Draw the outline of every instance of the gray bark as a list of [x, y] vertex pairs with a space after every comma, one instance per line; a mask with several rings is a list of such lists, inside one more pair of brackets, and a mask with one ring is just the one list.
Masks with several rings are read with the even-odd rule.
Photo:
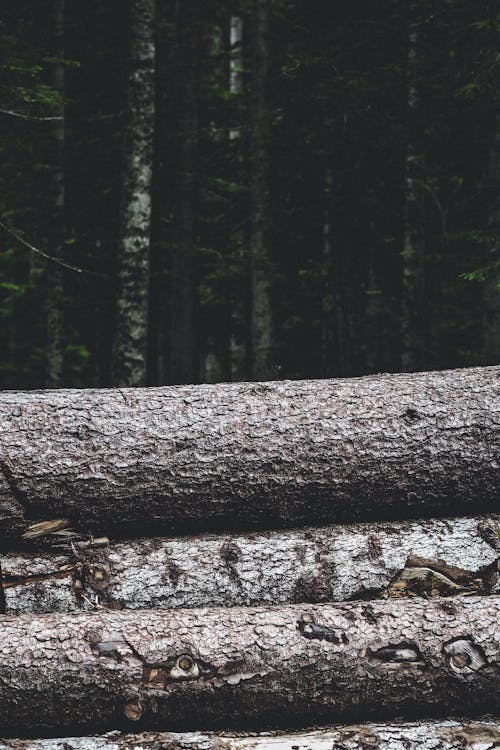
[[[232, 95], [236, 96], [241, 94], [243, 90], [243, 51], [242, 47], [243, 33], [243, 22], [241, 16], [230, 16], [230, 54], [229, 77], [229, 90]], [[238, 139], [240, 135], [240, 128], [232, 128], [229, 132], [229, 140], [232, 141]]]
[[[229, 298], [229, 326], [230, 332], [229, 343], [230, 379], [234, 382], [249, 380], [249, 343], [248, 328], [249, 316], [248, 303], [240, 288], [241, 284], [237, 283], [241, 279], [235, 279], [235, 283]], [[235, 97], [241, 97], [244, 91], [243, 80], [243, 69], [244, 65], [243, 50], [243, 19], [239, 16], [230, 16], [229, 23], [229, 41], [230, 53], [229, 76], [229, 91]], [[230, 128], [228, 133], [229, 145], [229, 153], [233, 152], [233, 173], [240, 182], [244, 181], [242, 165], [243, 158], [242, 149], [240, 144], [241, 131], [239, 127], [235, 126]], [[229, 239], [229, 252], [238, 256], [247, 243], [246, 231], [243, 227], [234, 228]], [[239, 126], [242, 114], [242, 106], [240, 102], [237, 108]], [[246, 268], [244, 263], [244, 273]]]
[[498, 367], [428, 373], [372, 376], [358, 379], [193, 386], [123, 390], [61, 390], [42, 392], [6, 392], [0, 395], [0, 466], [5, 480], [0, 498], [1, 541], [4, 545], [18, 535], [29, 521], [68, 518], [78, 530], [95, 530], [99, 535], [160, 533], [161, 528], [171, 533], [223, 529], [270, 527], [362, 519], [415, 516], [421, 514], [479, 512], [481, 508], [498, 511], [500, 382]]
[[498, 562], [500, 555], [500, 516], [422, 522], [369, 524], [244, 535], [227, 535], [172, 539], [145, 539], [94, 548], [74, 545], [66, 554], [50, 552], [16, 553], [1, 555], [5, 609], [8, 614], [67, 612], [104, 608], [112, 609], [181, 608], [338, 601], [381, 597], [428, 596], [461, 596], [473, 593], [500, 593]]
[[151, 217], [151, 188], [155, 97], [154, 86], [155, 50], [153, 25], [155, 5], [154, 0], [132, 0], [130, 23], [130, 68], [127, 101], [127, 119], [125, 131], [121, 223], [117, 262], [116, 328], [113, 346], [113, 384], [127, 386], [144, 384], [146, 366], [150, 231]]
[[174, 730], [289, 727], [341, 720], [346, 721], [399, 716], [413, 718], [434, 712], [437, 705], [442, 715], [460, 713], [472, 717], [500, 711], [500, 597], [471, 597], [452, 601], [397, 600], [381, 602], [258, 608], [232, 608], [25, 616], [2, 616], [1, 631], [0, 733], [12, 737], [29, 727], [31, 733], [105, 730], [128, 725], [147, 729]]
[[250, 142], [251, 160], [252, 223], [251, 232], [251, 289], [252, 299], [251, 322], [251, 360], [252, 376], [254, 380], [272, 379], [274, 375], [273, 364], [273, 325], [271, 303], [271, 268], [269, 254], [269, 231], [270, 227], [269, 204], [269, 149], [270, 129], [268, 105], [268, 94], [270, 5], [269, 0], [257, 0], [254, 5], [253, 69]]
[[306, 730], [290, 734], [275, 732], [252, 735], [237, 734], [175, 733], [167, 732], [130, 735], [113, 732], [100, 736], [37, 740], [0, 740], [0, 750], [128, 750], [132, 748], [158, 750], [366, 750], [371, 747], [380, 750], [464, 750], [493, 750], [500, 745], [500, 723], [489, 718], [474, 722], [465, 720], [425, 721], [408, 723], [396, 722], [389, 724], [374, 723]]

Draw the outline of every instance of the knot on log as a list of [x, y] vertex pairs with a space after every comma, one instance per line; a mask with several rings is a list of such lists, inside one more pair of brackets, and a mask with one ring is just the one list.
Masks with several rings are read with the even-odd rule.
[[131, 721], [139, 721], [143, 714], [143, 709], [140, 703], [134, 703], [130, 702], [132, 703], [127, 703], [124, 707], [123, 712], [127, 719]]
[[177, 658], [173, 666], [170, 671], [170, 675], [171, 679], [178, 680], [196, 679], [200, 674], [200, 668], [197, 662], [189, 654], [183, 654]]
[[409, 407], [404, 411], [403, 415], [402, 415], [405, 420], [406, 421], [410, 423], [417, 421], [423, 417], [416, 409]]
[[84, 571], [85, 582], [94, 590], [102, 592], [109, 586], [111, 567], [107, 564], [92, 564], [85, 567], [85, 573]]
[[482, 648], [473, 642], [471, 638], [457, 638], [446, 643], [443, 647], [443, 652], [451, 669], [458, 674], [471, 674], [481, 669], [487, 665], [487, 660]]

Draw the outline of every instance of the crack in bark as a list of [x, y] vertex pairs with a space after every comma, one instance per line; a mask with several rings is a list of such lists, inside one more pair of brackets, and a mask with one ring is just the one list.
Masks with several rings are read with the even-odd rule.
[[499, 559], [475, 571], [463, 569], [457, 566], [448, 565], [445, 561], [438, 559], [430, 559], [412, 555], [407, 558], [405, 567], [395, 576], [382, 594], [383, 598], [391, 598], [420, 595], [441, 596], [452, 596], [490, 593], [494, 586], [498, 577], [499, 565]]
[[222, 544], [220, 551], [220, 555], [225, 565], [231, 580], [236, 584], [239, 589], [242, 589], [242, 582], [237, 569], [237, 565], [240, 557], [241, 551], [237, 543], [231, 540], [228, 540]]
[[481, 537], [494, 551], [500, 554], [500, 528], [495, 529], [489, 524], [478, 524], [478, 530]]
[[34, 584], [54, 579], [62, 579], [73, 575], [76, 570], [76, 566], [63, 570], [55, 571], [43, 574], [23, 575], [12, 575], [8, 574], [2, 575], [0, 579], [2, 592], [6, 589], [15, 586], [21, 586]]
[[[11, 469], [4, 457], [0, 457], [0, 479], [3, 479], [3, 483], [10, 495], [8, 502], [11, 507], [7, 506], [9, 514], [6, 520], [11, 520], [16, 517], [21, 523], [25, 522], [25, 515], [26, 511], [27, 497], [24, 492], [20, 489]], [[0, 505], [0, 511], [3, 509]]]
[[376, 650], [368, 649], [368, 654], [370, 658], [386, 662], [402, 663], [415, 662], [423, 663], [425, 660], [416, 644], [412, 642], [404, 642], [394, 645], [390, 644]]
[[336, 645], [341, 643], [345, 645], [349, 643], [349, 640], [345, 632], [341, 632], [340, 636], [331, 628], [314, 622], [312, 615], [305, 613], [297, 622], [297, 626], [300, 633], [306, 638], [310, 640], [320, 640], [330, 642]]
[[26, 501], [25, 493], [19, 488], [15, 479], [12, 471], [8, 465], [7, 461], [3, 458], [0, 458], [0, 469], [14, 499], [22, 508], [24, 513], [24, 504]]
[[0, 614], [6, 614], [6, 601], [3, 583], [4, 579], [1, 562], [0, 560]]

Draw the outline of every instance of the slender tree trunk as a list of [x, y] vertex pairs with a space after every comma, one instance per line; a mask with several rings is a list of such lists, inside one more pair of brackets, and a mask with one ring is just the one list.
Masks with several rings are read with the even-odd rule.
[[[239, 283], [236, 289], [232, 290], [230, 297], [230, 338], [229, 345], [231, 380], [237, 383], [249, 379], [250, 375], [248, 323], [249, 317], [249, 310], [248, 297], [240, 294]], [[239, 16], [231, 15], [229, 23], [229, 37], [230, 53], [229, 76], [229, 92], [234, 97], [241, 97], [243, 90], [243, 69], [244, 65], [243, 56], [243, 19]], [[241, 140], [241, 130], [238, 124], [231, 127], [228, 133], [229, 151], [238, 179], [242, 179], [242, 170], [243, 158]], [[243, 227], [231, 233], [229, 244], [229, 248], [233, 253], [247, 244], [247, 232]], [[247, 270], [245, 261], [242, 266]], [[237, 113], [241, 113], [241, 104]]]
[[160, 730], [169, 725], [173, 730], [288, 727], [340, 720], [347, 721], [398, 716], [414, 718], [433, 711], [438, 704], [441, 714], [465, 712], [470, 716], [500, 711], [500, 597], [467, 597], [451, 602], [411, 600], [257, 608], [172, 610], [7, 617], [2, 620], [2, 679], [0, 683], [0, 731], [9, 737], [29, 728], [33, 732], [100, 731], [128, 724]]
[[233, 736], [226, 732], [222, 734], [157, 732], [151, 733], [144, 732], [135, 735], [113, 732], [99, 736], [35, 740], [0, 740], [0, 750], [87, 750], [130, 750], [134, 748], [141, 750], [366, 750], [373, 747], [379, 750], [461, 750], [493, 750], [500, 742], [500, 723], [491, 718], [475, 721], [455, 720], [433, 721], [377, 723], [336, 726], [331, 728], [303, 730], [295, 733], [269, 732], [261, 734], [246, 734], [239, 732]]
[[324, 276], [321, 306], [321, 376], [330, 378], [336, 369], [343, 373], [344, 366], [340, 302], [338, 294], [338, 257], [333, 247], [332, 229], [333, 171], [328, 167], [325, 174], [323, 235], [323, 270]]
[[[200, 382], [208, 383], [227, 382], [230, 378], [229, 344], [230, 336], [230, 304], [226, 296], [226, 301], [213, 306], [208, 315], [203, 316], [204, 320], [200, 320], [199, 341], [200, 369]], [[230, 65], [228, 61], [229, 47], [229, 36], [223, 25], [213, 27], [210, 31], [210, 41], [212, 52], [208, 59], [214, 57], [211, 61], [214, 68], [214, 74], [224, 82]], [[213, 120], [209, 123], [210, 137], [210, 147], [219, 152], [222, 146], [227, 153], [225, 131]]]
[[105, 536], [118, 531], [138, 535], [167, 528], [169, 533], [213, 529], [256, 528], [374, 518], [407, 517], [440, 511], [452, 514], [498, 508], [499, 408], [499, 367], [427, 373], [373, 376], [351, 379], [158, 388], [0, 393], [0, 463], [7, 490], [1, 495], [0, 515], [3, 542], [20, 532], [19, 513], [28, 521], [67, 517], [82, 530], [92, 529]]
[[492, 187], [494, 208], [489, 218], [489, 224], [494, 240], [492, 256], [496, 261], [496, 265], [485, 282], [484, 293], [484, 329], [483, 346], [485, 357], [487, 362], [495, 363], [500, 362], [500, 116], [497, 115], [494, 141], [491, 152], [489, 181]]
[[425, 195], [421, 185], [423, 157], [419, 131], [420, 107], [419, 96], [416, 81], [418, 73], [418, 33], [416, 29], [411, 29], [408, 38], [408, 139], [405, 166], [404, 245], [402, 255], [403, 270], [402, 299], [402, 352], [401, 365], [403, 371], [414, 371], [422, 368], [425, 362], [424, 339], [424, 308], [425, 300], [424, 277], [425, 239]]
[[[243, 88], [243, 24], [242, 17], [234, 15], [230, 17], [230, 31], [229, 35], [230, 39], [229, 89], [231, 94], [235, 96], [241, 95]], [[237, 140], [240, 136], [240, 127], [232, 127], [229, 132], [229, 141]]]
[[256, 0], [254, 6], [252, 99], [251, 106], [251, 135], [250, 139], [251, 157], [252, 226], [251, 233], [251, 278], [252, 300], [251, 323], [252, 363], [252, 377], [256, 380], [271, 380], [275, 375], [273, 364], [273, 325], [271, 303], [271, 271], [269, 240], [270, 221], [269, 160], [270, 123], [269, 118], [268, 94], [270, 15], [270, 0]]
[[179, 185], [179, 201], [174, 233], [172, 263], [171, 352], [171, 375], [169, 379], [171, 383], [190, 383], [198, 381], [198, 353], [196, 337], [195, 215], [196, 181], [196, 158], [198, 135], [198, 60], [200, 41], [196, 4], [179, 1], [177, 5], [180, 74], [183, 81], [181, 98], [183, 109], [180, 126]]
[[7, 614], [45, 613], [53, 611], [72, 612], [103, 606], [110, 609], [182, 608], [339, 601], [358, 599], [416, 596], [450, 596], [474, 593], [500, 593], [498, 566], [500, 555], [500, 516], [403, 523], [391, 523], [264, 533], [248, 535], [227, 535], [173, 539], [143, 539], [93, 547], [73, 540], [66, 553], [56, 552], [11, 553], [0, 556], [3, 573], [2, 584]]
[[[58, 62], [52, 62], [52, 86], [60, 103], [53, 115], [57, 118], [52, 126], [51, 144], [52, 148], [50, 171], [49, 190], [51, 203], [48, 251], [53, 258], [60, 258], [62, 254], [64, 233], [65, 177], [64, 171], [65, 151], [65, 110], [64, 106], [65, 88], [65, 69], [61, 61], [64, 55], [65, 23], [65, 0], [53, 0], [54, 59]], [[62, 266], [49, 261], [46, 273], [46, 329], [47, 333], [46, 344], [46, 372], [45, 383], [47, 387], [59, 387], [62, 381], [63, 367], [63, 327], [64, 323], [63, 302], [64, 295]]]
[[124, 145], [123, 192], [117, 266], [118, 289], [116, 299], [116, 330], [113, 345], [113, 381], [115, 385], [126, 386], [145, 384], [148, 316], [149, 255], [151, 220], [151, 189], [155, 100], [154, 81], [155, 57], [154, 25], [155, 0], [130, 0], [130, 67], [127, 98], [127, 119]]

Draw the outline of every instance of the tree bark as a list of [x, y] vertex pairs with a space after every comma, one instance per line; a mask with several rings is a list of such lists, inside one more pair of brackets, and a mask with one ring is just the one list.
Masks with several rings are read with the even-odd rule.
[[[237, 276], [233, 276], [229, 298], [229, 326], [230, 332], [229, 343], [230, 379], [234, 382], [240, 382], [249, 379], [250, 366], [249, 347], [251, 336], [249, 329], [249, 300], [247, 295], [242, 293], [240, 280], [238, 276], [243, 275], [247, 283], [247, 264], [239, 260], [243, 268]], [[229, 91], [235, 100], [242, 97], [244, 90], [244, 50], [243, 45], [244, 29], [242, 17], [231, 15], [229, 19], [229, 47], [230, 51], [229, 70]], [[241, 130], [239, 126], [244, 117], [241, 103], [237, 102], [237, 125], [228, 129], [228, 154], [233, 153], [231, 167], [236, 179], [243, 183], [243, 153], [246, 147], [241, 145]], [[231, 255], [241, 256], [242, 249], [246, 248], [248, 231], [241, 226], [233, 229], [228, 240], [228, 249]]]
[[113, 384], [123, 386], [144, 385], [146, 376], [146, 363], [150, 234], [151, 224], [151, 188], [155, 100], [154, 83], [155, 53], [154, 30], [153, 26], [155, 5], [154, 0], [131, 0], [130, 33], [130, 67], [127, 106], [126, 136], [124, 145], [123, 196], [117, 266], [118, 289], [116, 299], [116, 328], [113, 346]]
[[270, 14], [270, 0], [258, 0], [254, 5], [252, 107], [251, 108], [251, 135], [250, 139], [251, 161], [252, 222], [251, 233], [251, 281], [252, 299], [251, 322], [251, 360], [252, 376], [254, 380], [270, 380], [274, 377], [273, 362], [273, 325], [271, 303], [271, 268], [269, 254], [269, 230], [270, 226], [269, 191], [269, 151], [270, 129], [268, 105], [268, 93]]
[[5, 392], [0, 395], [0, 461], [6, 489], [1, 497], [0, 516], [3, 544], [24, 529], [19, 517], [22, 510], [26, 522], [66, 517], [81, 530], [92, 530], [101, 535], [160, 533], [160, 528], [172, 533], [221, 529], [254, 528], [363, 519], [405, 517], [441, 512], [458, 514], [465, 510], [498, 509], [499, 402], [499, 366], [430, 373], [372, 376], [360, 379], [190, 386], [125, 390], [61, 390], [42, 392]]
[[[231, 15], [229, 23], [230, 28], [229, 31], [230, 56], [229, 69], [229, 91], [234, 96], [238, 96], [242, 94], [243, 90], [243, 21], [241, 16]], [[240, 136], [240, 128], [233, 127], [229, 131], [229, 141], [237, 140]]]
[[461, 750], [493, 750], [500, 742], [500, 723], [491, 719], [482, 719], [478, 721], [459, 720], [382, 723], [375, 723], [306, 730], [295, 733], [268, 732], [254, 735], [240, 733], [233, 735], [226, 733], [222, 734], [157, 732], [132, 735], [113, 732], [99, 736], [33, 740], [0, 740], [0, 750], [123, 750], [133, 748], [145, 750], [363, 750], [374, 747], [378, 750]]
[[332, 230], [332, 224], [333, 182], [334, 182], [332, 169], [328, 166], [325, 173], [323, 228], [323, 285], [321, 305], [321, 376], [330, 377], [336, 371], [342, 373], [344, 369], [342, 342], [342, 318], [338, 291], [339, 283], [339, 275], [338, 248], [334, 248], [334, 240]]
[[227, 535], [174, 539], [145, 539], [92, 548], [76, 542], [67, 553], [42, 552], [6, 554], [0, 557], [3, 573], [2, 585], [7, 614], [72, 612], [103, 607], [110, 609], [182, 608], [336, 601], [413, 596], [450, 596], [474, 593], [500, 593], [498, 569], [500, 554], [500, 516], [385, 524], [369, 524], [244, 535]]
[[133, 724], [145, 729], [161, 729], [167, 725], [173, 730], [288, 727], [340, 720], [347, 721], [398, 716], [414, 718], [438, 711], [443, 714], [465, 712], [469, 716], [500, 711], [500, 597], [471, 597], [451, 602], [416, 600], [258, 608], [232, 608], [2, 617], [1, 628], [0, 732], [11, 737], [27, 727], [34, 733], [105, 730]]

